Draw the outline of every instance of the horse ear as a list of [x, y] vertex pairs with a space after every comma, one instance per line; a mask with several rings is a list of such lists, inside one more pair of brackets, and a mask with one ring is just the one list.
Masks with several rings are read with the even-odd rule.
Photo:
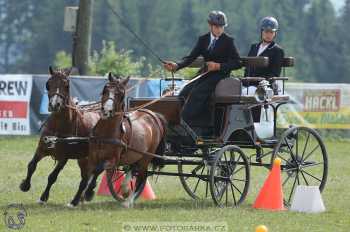
[[130, 79], [130, 76], [127, 77], [127, 78], [122, 81], [122, 83], [125, 87]]
[[109, 72], [108, 77], [109, 82], [113, 82], [114, 80], [114, 78], [111, 72]]
[[67, 68], [65, 71], [65, 75], [66, 73], [67, 79], [69, 77], [72, 71], [72, 67], [70, 67], [71, 68]]
[[49, 66], [49, 72], [52, 76], [54, 72], [52, 66]]

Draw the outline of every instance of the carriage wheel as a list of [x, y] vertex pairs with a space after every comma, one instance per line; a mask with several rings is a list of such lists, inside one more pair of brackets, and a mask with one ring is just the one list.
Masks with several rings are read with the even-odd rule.
[[137, 186], [136, 185], [137, 181], [139, 178], [137, 174], [138, 173], [133, 173], [132, 179], [128, 182], [128, 187], [130, 191], [127, 193], [123, 193], [122, 189], [120, 184], [116, 186], [115, 185], [116, 182], [122, 182], [122, 180], [124, 180], [126, 174], [122, 171], [119, 170], [115, 168], [111, 168], [113, 169], [107, 169], [106, 172], [108, 186], [112, 196], [118, 201], [122, 202], [126, 201], [128, 197], [133, 193], [135, 201], [138, 197], [139, 197], [143, 190], [146, 183], [147, 177]]
[[[207, 166], [204, 162], [200, 162], [202, 163], [198, 165], [184, 165], [180, 163], [179, 162], [178, 169], [178, 170], [180, 181], [184, 189], [187, 193], [188, 195], [197, 200], [204, 199], [208, 198], [209, 194], [209, 185], [208, 180], [209, 174], [209, 170]], [[184, 173], [189, 173], [194, 175], [194, 177], [188, 177], [182, 176], [180, 175]]]
[[243, 152], [239, 147], [232, 145], [227, 145], [218, 151], [215, 161], [210, 170], [210, 189], [212, 198], [217, 206], [222, 207], [224, 206], [229, 207], [233, 207], [238, 205], [243, 202], [248, 192], [249, 185], [250, 181], [250, 168], [249, 163], [247, 158]]
[[282, 161], [281, 165], [282, 177], [282, 185], [284, 196], [284, 204], [288, 207], [290, 206], [292, 197], [297, 185], [306, 185], [319, 186], [321, 193], [326, 183], [328, 171], [328, 164], [327, 153], [323, 142], [319, 134], [313, 129], [305, 127], [292, 127], [283, 133], [279, 142], [274, 149], [271, 161], [271, 165], [275, 158], [280, 158]]

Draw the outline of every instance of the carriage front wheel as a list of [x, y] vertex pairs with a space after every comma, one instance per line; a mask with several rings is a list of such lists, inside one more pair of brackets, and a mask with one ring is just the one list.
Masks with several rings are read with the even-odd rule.
[[291, 204], [291, 200], [297, 185], [305, 185], [318, 186], [321, 192], [324, 188], [326, 183], [328, 171], [328, 160], [325, 146], [319, 134], [313, 129], [305, 127], [292, 127], [283, 133], [277, 145], [275, 146], [271, 161], [272, 165], [274, 158], [280, 158], [282, 162], [281, 165], [282, 185], [284, 196], [284, 203], [288, 208]]
[[139, 197], [143, 190], [146, 183], [147, 177], [146, 177], [141, 180], [141, 179], [138, 175], [138, 173], [133, 171], [131, 180], [126, 183], [126, 188], [127, 189], [123, 188], [122, 184], [126, 176], [126, 173], [115, 168], [111, 168], [106, 170], [106, 174], [108, 187], [113, 198], [120, 202], [126, 201], [133, 193], [134, 197], [133, 195], [134, 200], [135, 200]]
[[216, 205], [220, 207], [233, 207], [238, 205], [243, 202], [248, 192], [249, 185], [250, 181], [250, 168], [249, 163], [247, 158], [243, 152], [239, 147], [232, 145], [227, 145], [219, 150], [216, 155], [216, 158], [210, 169], [210, 190], [212, 198]]

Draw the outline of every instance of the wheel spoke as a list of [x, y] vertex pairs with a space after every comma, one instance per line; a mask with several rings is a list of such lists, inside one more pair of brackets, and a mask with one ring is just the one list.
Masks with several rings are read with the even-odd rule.
[[299, 174], [299, 170], [296, 174], [297, 180], [297, 184], [300, 185]]
[[239, 162], [242, 157], [243, 156], [239, 155], [237, 161], [234, 160], [236, 159], [232, 160], [237, 163], [239, 163]]
[[286, 184], [289, 179], [290, 179], [291, 175], [287, 175], [287, 177], [284, 181], [282, 185], [283, 186]]
[[230, 181], [231, 185], [242, 195], [242, 193], [234, 184], [230, 179]]
[[291, 163], [279, 154], [277, 152], [277, 156], [283, 160], [290, 165], [293, 166], [293, 164]]
[[312, 177], [320, 182], [322, 182], [322, 180], [305, 171], [306, 170], [302, 170], [300, 171], [310, 176], [311, 177]]
[[234, 190], [232, 184], [230, 184], [232, 194], [234, 201], [235, 205], [237, 205], [236, 196], [235, 198]]
[[225, 190], [226, 200], [226, 207], [228, 204], [228, 192], [227, 181], [226, 184]]
[[217, 191], [215, 192], [217, 192], [217, 196], [221, 198], [217, 200], [219, 201], [220, 203], [221, 201], [223, 196], [223, 192], [220, 191], [219, 193], [219, 189], [220, 190], [216, 184], [215, 182], [214, 184], [215, 186]]
[[282, 172], [288, 172], [298, 170], [298, 167], [292, 167], [294, 168], [283, 169], [282, 167]]
[[[199, 177], [198, 179], [194, 190], [194, 194], [196, 192], [198, 185], [201, 179]], [[201, 172], [200, 175], [202, 175], [204, 170], [204, 167], [203, 167]]]
[[296, 130], [296, 157], [298, 157], [298, 140], [299, 134], [299, 130]]
[[308, 183], [303, 172], [301, 172], [303, 178], [307, 186], [308, 185], [310, 184]]
[[307, 168], [316, 166], [321, 165], [325, 164], [323, 163], [325, 162], [317, 162], [319, 163], [314, 163], [303, 165], [302, 164], [301, 168]]
[[295, 162], [296, 164], [297, 162], [296, 157], [295, 156], [292, 150], [292, 149], [286, 139], [285, 137], [284, 140], [286, 143], [292, 157], [292, 158]]
[[288, 199], [288, 205], [291, 199], [291, 197], [293, 193], [294, 189], [297, 179], [297, 174], [296, 177], [295, 177], [293, 185]]
[[320, 145], [319, 144], [305, 157], [306, 158], [302, 160], [302, 162], [306, 161], [317, 149]]
[[[206, 194], [205, 192], [206, 199], [208, 197], [208, 193], [209, 181], [206, 181]], [[207, 170], [207, 176], [209, 176], [209, 170]]]
[[235, 174], [244, 168], [244, 166], [241, 167], [232, 173], [233, 176]]
[[303, 161], [304, 159], [303, 160], [305, 153], [308, 143], [310, 137], [310, 133], [308, 133], [308, 137], [307, 137], [303, 151], [301, 160]]

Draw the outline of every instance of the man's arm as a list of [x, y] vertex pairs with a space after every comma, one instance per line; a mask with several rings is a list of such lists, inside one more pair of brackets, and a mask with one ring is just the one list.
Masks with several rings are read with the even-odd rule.
[[228, 62], [224, 63], [223, 62], [220, 66], [220, 71], [227, 73], [228, 73], [232, 70], [238, 69], [242, 67], [239, 54], [237, 49], [234, 43], [234, 40], [232, 39], [230, 39], [230, 54]]
[[192, 50], [188, 56], [183, 57], [181, 61], [177, 62], [177, 66], [176, 71], [188, 66], [189, 65], [200, 55], [201, 55], [201, 48], [200, 43], [201, 39], [199, 38], [195, 46]]

